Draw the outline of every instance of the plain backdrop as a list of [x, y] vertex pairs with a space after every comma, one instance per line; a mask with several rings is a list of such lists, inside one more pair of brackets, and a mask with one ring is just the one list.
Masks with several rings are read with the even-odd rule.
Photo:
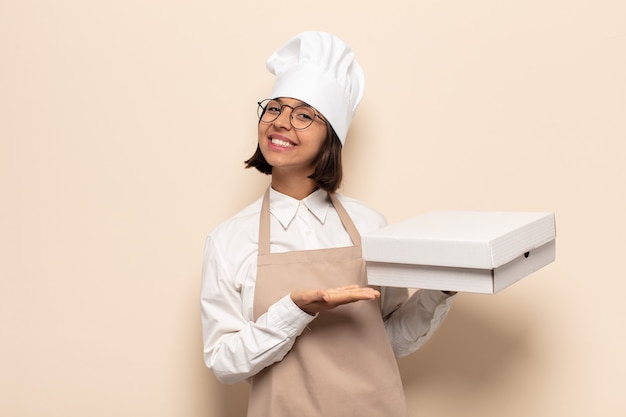
[[313, 29], [333, 32], [352, 46], [368, 78], [365, 95], [344, 149], [345, 179], [341, 192], [360, 199], [382, 212], [393, 223], [433, 209], [555, 211], [557, 222], [557, 261], [497, 295], [461, 294], [440, 331], [420, 351], [399, 361], [411, 417], [548, 417], [625, 416], [624, 387], [626, 376], [626, 314], [624, 266], [626, 219], [626, 3], [622, 0], [435, 0], [364, 2], [359, 0], [300, 2], [164, 0], [0, 0], [0, 415], [15, 417], [175, 417], [245, 416], [247, 385], [221, 386], [203, 364], [199, 311], [200, 274], [204, 237], [215, 226], [261, 195], [269, 179], [242, 166], [256, 144], [256, 102], [269, 94], [272, 80], [264, 61], [277, 47], [299, 31]]

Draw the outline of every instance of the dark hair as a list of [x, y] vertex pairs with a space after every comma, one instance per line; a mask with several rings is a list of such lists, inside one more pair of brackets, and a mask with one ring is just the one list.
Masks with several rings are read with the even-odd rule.
[[[315, 168], [313, 173], [309, 177], [321, 188], [329, 192], [335, 192], [341, 184], [343, 175], [342, 160], [342, 145], [337, 135], [331, 125], [326, 120], [327, 130], [327, 136], [314, 162]], [[272, 167], [266, 160], [262, 154], [258, 145], [252, 157], [245, 161], [246, 168], [254, 167], [263, 174], [270, 175], [272, 172]]]

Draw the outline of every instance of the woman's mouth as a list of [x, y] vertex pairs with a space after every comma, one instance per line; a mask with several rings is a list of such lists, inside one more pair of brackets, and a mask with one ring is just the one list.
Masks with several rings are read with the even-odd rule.
[[270, 137], [270, 142], [274, 145], [280, 147], [286, 148], [290, 148], [295, 146], [294, 144], [286, 140], [281, 139], [273, 137], [271, 139]]

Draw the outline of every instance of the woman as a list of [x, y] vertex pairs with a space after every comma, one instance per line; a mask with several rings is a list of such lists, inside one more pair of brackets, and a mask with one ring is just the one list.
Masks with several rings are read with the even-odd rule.
[[342, 180], [341, 152], [350, 123], [363, 94], [363, 74], [350, 48], [337, 38], [326, 33], [304, 31], [270, 56], [266, 66], [276, 77], [270, 100], [259, 102], [258, 149], [246, 163], [271, 177], [271, 185], [263, 197], [214, 229], [207, 237], [203, 269], [202, 310], [205, 362], [221, 382], [230, 383], [246, 380], [251, 382], [248, 416], [377, 416], [406, 416], [406, 407], [395, 357], [412, 353], [427, 340], [445, 317], [454, 297], [439, 291], [419, 291], [409, 298], [407, 289], [368, 287], [360, 244], [360, 233], [384, 227], [385, 221], [381, 215], [358, 201], [335, 193]]

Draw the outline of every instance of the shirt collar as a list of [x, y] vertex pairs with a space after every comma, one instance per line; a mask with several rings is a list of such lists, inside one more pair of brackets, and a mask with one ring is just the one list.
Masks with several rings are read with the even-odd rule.
[[322, 189], [318, 189], [311, 194], [300, 201], [270, 188], [270, 211], [272, 215], [276, 217], [284, 228], [287, 228], [296, 215], [301, 202], [323, 225], [331, 203], [327, 192]]

